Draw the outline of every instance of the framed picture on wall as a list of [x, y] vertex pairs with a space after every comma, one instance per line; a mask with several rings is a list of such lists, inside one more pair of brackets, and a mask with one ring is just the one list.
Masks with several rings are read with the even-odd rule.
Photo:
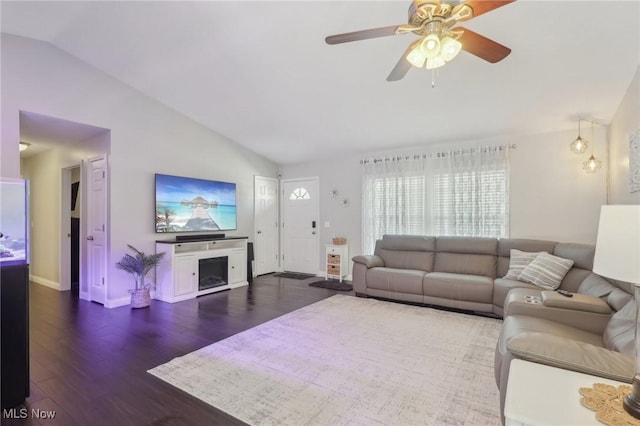
[[632, 132], [629, 138], [629, 182], [630, 192], [640, 191], [640, 129], [635, 130], [637, 131]]

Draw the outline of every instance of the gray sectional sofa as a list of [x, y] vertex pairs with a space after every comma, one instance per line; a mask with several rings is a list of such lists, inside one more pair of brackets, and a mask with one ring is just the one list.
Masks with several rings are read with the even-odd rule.
[[[540, 240], [455, 237], [433, 237], [398, 235], [385, 235], [376, 242], [374, 255], [354, 256], [353, 285], [356, 296], [373, 297], [467, 310], [503, 317], [503, 326], [496, 346], [494, 372], [501, 397], [501, 410], [503, 414], [510, 362], [516, 358], [631, 383], [635, 368], [634, 346], [636, 305], [631, 284], [607, 280], [592, 272], [594, 246]], [[572, 297], [565, 297], [554, 291], [516, 279], [504, 278], [510, 268], [512, 249], [530, 254], [545, 252], [574, 262], [561, 280], [559, 288], [574, 293]]]
[[504, 312], [504, 301], [509, 290], [517, 288], [539, 289], [535, 285], [516, 280], [501, 278], [505, 276], [509, 268], [511, 248], [527, 252], [545, 252], [574, 261], [573, 266], [562, 280], [559, 288], [574, 292], [591, 272], [594, 252], [594, 246], [541, 240], [521, 239], [503, 239], [472, 237], [437, 237], [402, 235], [384, 235], [376, 244], [374, 254], [353, 257], [353, 285], [356, 296], [368, 296], [461, 309], [502, 316]]

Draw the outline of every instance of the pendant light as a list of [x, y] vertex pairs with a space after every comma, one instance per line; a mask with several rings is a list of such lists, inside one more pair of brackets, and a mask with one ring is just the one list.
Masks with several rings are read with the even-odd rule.
[[578, 122], [579, 122], [578, 131], [578, 137], [571, 143], [570, 147], [571, 151], [577, 154], [580, 154], [585, 153], [588, 147], [588, 141], [581, 138], [580, 133], [580, 124], [582, 120], [579, 119]]
[[[589, 159], [583, 163], [583, 170], [588, 173], [595, 173], [601, 168], [602, 162], [596, 158], [593, 154], [593, 144], [591, 150], [591, 155]], [[593, 119], [591, 122], [591, 138], [593, 142]]]

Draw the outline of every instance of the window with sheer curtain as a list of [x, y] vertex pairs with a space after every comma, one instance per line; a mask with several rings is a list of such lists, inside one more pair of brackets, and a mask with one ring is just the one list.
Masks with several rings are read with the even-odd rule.
[[363, 178], [363, 249], [365, 253], [372, 253], [377, 239], [381, 238], [383, 234], [402, 234], [448, 236], [508, 237], [509, 175], [509, 147], [501, 146], [464, 149], [433, 153], [362, 160]]

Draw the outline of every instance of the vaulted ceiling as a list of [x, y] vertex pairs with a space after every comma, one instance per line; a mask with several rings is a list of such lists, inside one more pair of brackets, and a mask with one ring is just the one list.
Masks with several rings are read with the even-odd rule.
[[327, 157], [332, 150], [343, 152], [372, 152], [392, 148], [564, 130], [577, 128], [577, 119], [594, 117], [606, 121], [612, 118], [640, 62], [640, 1], [545, 1], [519, 0], [464, 23], [468, 28], [513, 49], [505, 60], [493, 65], [465, 52], [436, 72], [412, 69], [402, 81], [388, 83], [385, 79], [415, 35], [408, 34], [330, 46], [323, 41], [326, 35], [406, 23], [409, 1], [325, 1], [69, 2], [1, 1], [1, 31], [45, 41], [94, 66], [164, 104], [248, 148], [282, 165]]

